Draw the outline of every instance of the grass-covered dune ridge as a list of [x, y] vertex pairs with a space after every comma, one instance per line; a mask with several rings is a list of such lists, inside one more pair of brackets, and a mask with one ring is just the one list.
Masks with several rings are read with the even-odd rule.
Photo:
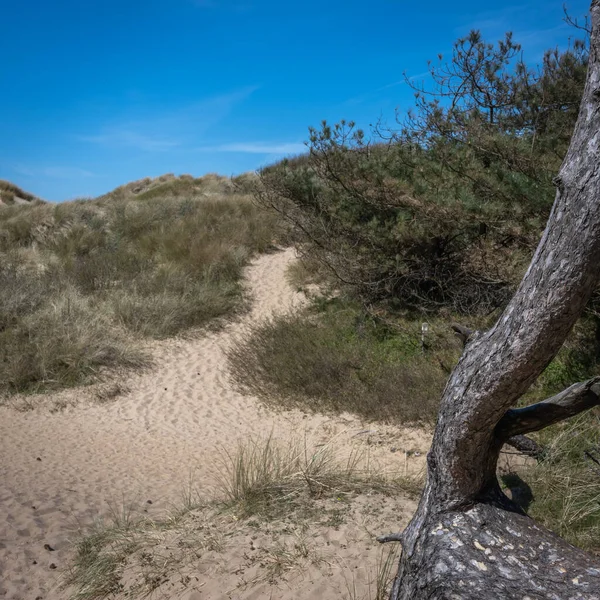
[[277, 218], [256, 207], [240, 187], [227, 178], [210, 175], [200, 179], [169, 177], [136, 193], [123, 193], [121, 188], [97, 200], [80, 200], [58, 204], [5, 206], [0, 213], [0, 394], [64, 387], [93, 380], [104, 367], [138, 366], [145, 362], [138, 341], [142, 338], [164, 338], [233, 313], [242, 306], [241, 272], [254, 253], [269, 250], [279, 232]]
[[23, 190], [10, 182], [4, 180], [0, 180], [0, 206], [9, 205], [18, 205], [30, 203], [41, 203], [42, 201], [34, 195]]

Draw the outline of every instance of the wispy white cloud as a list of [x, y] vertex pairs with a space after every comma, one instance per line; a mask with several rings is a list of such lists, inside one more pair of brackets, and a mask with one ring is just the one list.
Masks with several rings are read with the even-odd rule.
[[182, 141], [175, 139], [170, 139], [159, 135], [155, 136], [124, 129], [122, 130], [116, 129], [107, 129], [104, 133], [92, 135], [79, 135], [75, 137], [80, 141], [111, 146], [120, 146], [131, 147], [146, 151], [161, 151], [168, 150], [180, 145]]
[[28, 177], [34, 177], [39, 178], [44, 177], [60, 179], [73, 179], [93, 177], [94, 173], [78, 167], [68, 166], [44, 166], [17, 164], [12, 166], [12, 167], [15, 172]]
[[302, 143], [280, 143], [258, 142], [238, 142], [198, 148], [199, 151], [226, 152], [234, 152], [256, 154], [297, 154], [306, 151], [306, 146]]
[[379, 93], [388, 89], [396, 87], [401, 85], [406, 82], [403, 80], [398, 80], [383, 85], [377, 88], [364, 92], [361, 94], [352, 97], [346, 100], [342, 104], [342, 106], [351, 106], [363, 103], [367, 101], [377, 97]]
[[[188, 147], [208, 130], [223, 121], [233, 109], [257, 90], [259, 86], [250, 86], [232, 92], [211, 97], [190, 105], [179, 107], [171, 107], [167, 110], [150, 110], [141, 107], [136, 112], [114, 120], [101, 126], [97, 132], [79, 134], [74, 137], [79, 141], [113, 148], [117, 147], [132, 148], [145, 152], [162, 152], [181, 147]], [[139, 114], [144, 111], [144, 117], [140, 119]]]
[[542, 47], [545, 49], [553, 46], [559, 41], [564, 41], [573, 36], [577, 37], [577, 32], [570, 30], [567, 25], [563, 23], [554, 27], [543, 29], [520, 30], [515, 32], [515, 40], [519, 43], [526, 47], [538, 48]]

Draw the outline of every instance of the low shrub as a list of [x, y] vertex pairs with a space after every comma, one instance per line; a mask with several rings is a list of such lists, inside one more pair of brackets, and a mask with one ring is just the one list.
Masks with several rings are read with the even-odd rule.
[[246, 333], [229, 352], [233, 379], [240, 387], [256, 395], [271, 406], [295, 407], [322, 412], [351, 412], [367, 419], [391, 422], [430, 422], [435, 418], [439, 400], [449, 369], [458, 355], [458, 346], [449, 333], [432, 331], [428, 336], [426, 352], [421, 348], [419, 323], [402, 322], [403, 330], [385, 325], [355, 306], [334, 301], [300, 314], [281, 316], [256, 326]]

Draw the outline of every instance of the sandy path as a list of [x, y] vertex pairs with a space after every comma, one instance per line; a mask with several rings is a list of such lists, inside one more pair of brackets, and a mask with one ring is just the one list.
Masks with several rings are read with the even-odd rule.
[[[294, 254], [289, 250], [259, 257], [247, 271], [247, 279], [253, 299], [253, 309], [241, 319], [216, 332], [197, 339], [172, 341], [156, 345], [154, 369], [144, 374], [132, 376], [127, 383], [130, 392], [109, 404], [97, 405], [88, 402], [54, 413], [40, 407], [27, 413], [0, 407], [0, 598], [28, 600], [62, 598], [58, 585], [74, 528], [106, 512], [111, 503], [118, 506], [126, 502], [147, 503], [150, 512], [160, 511], [178, 501], [191, 479], [196, 487], [208, 485], [222, 446], [231, 446], [246, 436], [273, 432], [276, 437], [286, 438], [306, 434], [326, 441], [335, 435], [352, 441], [363, 425], [356, 419], [297, 413], [274, 414], [263, 407], [255, 398], [242, 396], [230, 387], [224, 350], [247, 324], [302, 304], [305, 299], [286, 284], [284, 273]], [[390, 438], [389, 445], [425, 451], [427, 438], [408, 429], [402, 440]], [[422, 467], [422, 459], [412, 459], [411, 470]], [[385, 442], [378, 449], [390, 456]], [[83, 392], [69, 391], [75, 397]], [[43, 548], [49, 543], [54, 551]]]

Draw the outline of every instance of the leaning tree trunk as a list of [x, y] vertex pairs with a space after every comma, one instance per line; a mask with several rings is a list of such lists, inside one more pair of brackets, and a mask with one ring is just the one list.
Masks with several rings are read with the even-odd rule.
[[503, 444], [512, 436], [535, 431], [599, 403], [600, 383], [596, 379], [576, 385], [555, 397], [524, 409], [510, 409], [553, 359], [584, 308], [600, 278], [600, 0], [591, 1], [592, 33], [587, 81], [577, 123], [566, 158], [556, 179], [557, 194], [547, 227], [520, 287], [495, 326], [488, 332], [471, 336], [444, 392], [432, 446], [428, 456], [427, 482], [416, 514], [403, 534], [386, 536], [379, 541], [401, 541], [403, 552], [391, 595], [391, 599], [532, 599], [600, 598], [600, 561], [573, 547], [529, 518], [502, 493], [496, 477], [497, 460]]

